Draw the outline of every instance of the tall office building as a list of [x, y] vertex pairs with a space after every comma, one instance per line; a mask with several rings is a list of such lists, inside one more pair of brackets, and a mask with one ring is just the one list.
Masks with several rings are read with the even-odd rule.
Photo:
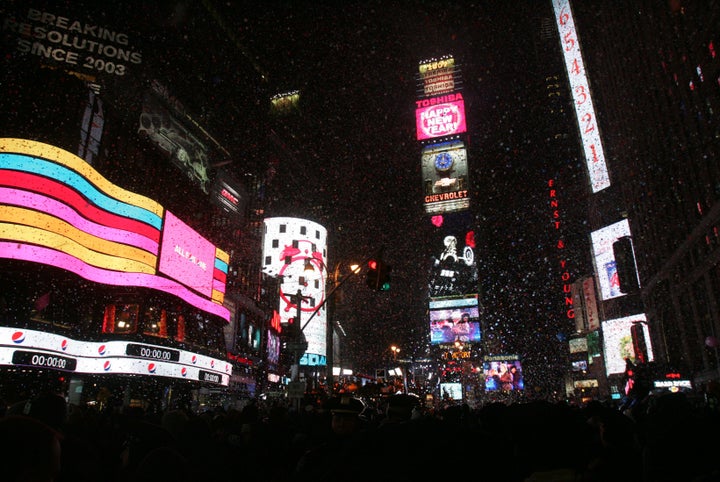
[[[601, 262], [596, 264], [603, 323], [633, 317], [634, 324], [643, 328], [641, 337], [637, 329], [629, 336], [635, 361], [655, 362], [659, 370], [651, 375], [656, 379], [669, 372], [692, 374], [695, 385], [718, 376], [718, 331], [720, 327], [720, 311], [716, 300], [720, 287], [718, 245], [720, 238], [720, 170], [718, 162], [720, 85], [717, 54], [717, 26], [720, 15], [719, 2], [684, 1], [664, 2], [641, 1], [599, 6], [575, 1], [572, 6], [577, 37], [570, 37], [581, 42], [608, 168], [609, 186], [593, 192], [589, 211], [594, 240], [596, 260], [606, 255], [606, 266], [616, 270], [604, 285]], [[603, 330], [609, 377], [617, 379], [623, 367], [612, 369], [607, 348], [613, 336]], [[562, 19], [561, 7], [569, 2], [554, 2], [559, 25]], [[612, 239], [603, 240], [603, 229]], [[621, 346], [626, 335], [615, 340]]]

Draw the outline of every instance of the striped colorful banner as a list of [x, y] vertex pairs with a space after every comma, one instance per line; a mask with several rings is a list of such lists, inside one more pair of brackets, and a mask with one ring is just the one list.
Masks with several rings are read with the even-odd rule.
[[210, 298], [199, 295], [182, 284], [158, 273], [161, 234], [164, 224], [165, 209], [156, 201], [113, 185], [82, 159], [62, 149], [35, 141], [0, 138], [0, 257], [38, 262], [61, 267], [92, 281], [111, 285], [148, 287], [174, 294], [200, 309], [229, 320], [229, 312], [223, 305], [229, 256], [216, 247], [212, 278], [212, 292]]

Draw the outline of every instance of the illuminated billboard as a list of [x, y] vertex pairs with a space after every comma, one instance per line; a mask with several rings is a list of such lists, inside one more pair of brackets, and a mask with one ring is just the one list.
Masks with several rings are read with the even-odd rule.
[[276, 114], [286, 114], [298, 109], [300, 100], [300, 92], [296, 90], [280, 93], [279, 93], [271, 97], [270, 102], [271, 113]]
[[432, 298], [429, 304], [430, 332], [430, 344], [451, 344], [455, 342], [469, 343], [476, 343], [481, 341], [481, 332], [479, 318], [479, 312], [478, 295], [441, 298]]
[[459, 382], [440, 382], [440, 398], [443, 400], [453, 400], [458, 401], [462, 400], [463, 396], [462, 384]]
[[324, 365], [326, 354], [326, 310], [324, 305], [327, 274], [326, 260], [327, 230], [322, 225], [305, 219], [286, 217], [276, 217], [264, 219], [263, 250], [262, 270], [267, 274], [281, 279], [280, 288], [279, 312], [281, 324], [287, 324], [291, 318], [296, 318], [298, 310], [298, 292], [300, 295], [300, 321], [308, 346], [300, 363], [308, 365]]
[[213, 181], [211, 189], [211, 198], [216, 205], [220, 207], [226, 212], [232, 214], [235, 219], [239, 222], [244, 222], [245, 216], [245, 211], [248, 195], [246, 189], [240, 182], [236, 180], [225, 170], [219, 170]]
[[167, 92], [166, 88], [156, 80], [152, 82], [152, 90], [144, 95], [142, 109], [139, 119], [138, 133], [153, 144], [178, 168], [185, 173], [188, 178], [199, 185], [203, 192], [209, 193], [210, 184], [209, 171], [209, 161], [210, 151], [203, 139], [207, 136], [195, 124], [186, 122], [188, 116], [183, 107], [176, 98]]
[[466, 212], [432, 216], [431, 221], [436, 228], [429, 244], [432, 251], [430, 274], [428, 283], [429, 295], [432, 298], [452, 296], [473, 295], [478, 293], [478, 272], [476, 260], [476, 250], [475, 231], [472, 226], [472, 216]]
[[601, 299], [606, 300], [625, 295], [620, 290], [620, 285], [615, 257], [613, 250], [613, 243], [622, 237], [630, 236], [629, 220], [625, 219], [595, 231], [591, 233], [591, 239], [596, 273], [600, 289]]
[[625, 359], [629, 358], [633, 363], [637, 363], [637, 355], [635, 351], [633, 340], [632, 329], [634, 323], [643, 328], [641, 332], [644, 337], [644, 345], [647, 351], [647, 361], [654, 361], [654, 356], [650, 341], [650, 336], [645, 314], [638, 314], [633, 316], [603, 321], [602, 325], [604, 357], [607, 375], [618, 374], [624, 373], [626, 366]]
[[502, 391], [506, 392], [515, 391], [520, 391], [525, 388], [523, 371], [521, 363], [517, 355], [495, 355], [484, 357], [483, 366], [484, 385], [485, 391]]
[[[50, 145], [22, 139], [0, 139], [0, 257], [42, 263], [65, 269], [91, 281], [118, 286], [148, 287], [172, 294], [202, 310], [229, 320], [229, 311], [223, 305], [229, 255], [205, 241], [191, 229], [179, 227], [179, 221], [155, 201], [112, 184], [79, 157]], [[159, 274], [156, 267], [163, 257], [164, 275]], [[186, 259], [175, 264], [170, 260], [176, 256]], [[188, 270], [186, 263], [194, 263], [194, 270]], [[163, 225], [169, 219], [166, 230]]]
[[573, 97], [579, 131], [583, 146], [586, 160], [586, 164], [593, 194], [610, 186], [610, 180], [605, 161], [604, 152], [593, 104], [588, 80], [586, 74], [580, 47], [580, 42], [576, 30], [569, 0], [553, 0], [553, 6], [571, 91]]
[[456, 93], [430, 98], [417, 100], [415, 113], [416, 121], [416, 130], [417, 140], [422, 140], [452, 136], [466, 132], [466, 119], [465, 114], [464, 101], [461, 93]]
[[439, 59], [433, 59], [425, 60], [419, 63], [419, 86], [423, 97], [431, 96], [435, 96], [456, 90], [456, 67], [455, 59], [451, 56], [446, 56]]
[[97, 23], [99, 17], [90, 15], [83, 9], [81, 14], [67, 17], [64, 11], [68, 5], [50, 3], [48, 9], [22, 8], [23, 16], [13, 17], [5, 10], [3, 34], [9, 38], [14, 35], [13, 41], [17, 53], [27, 56], [33, 56], [42, 62], [65, 70], [77, 72], [78, 77], [92, 79], [101, 76], [117, 78], [130, 76], [133, 71], [143, 60], [142, 52], [136, 48], [135, 41], [129, 31], [112, 29], [109, 25]]
[[469, 208], [468, 183], [468, 169], [467, 152], [463, 141], [447, 141], [426, 146], [422, 149], [421, 158], [421, 170], [424, 188], [424, 200], [425, 212], [429, 214], [439, 214], [463, 210]]
[[578, 338], [573, 338], [568, 341], [569, 345], [569, 353], [582, 353], [588, 351], [587, 337], [580, 337]]
[[159, 271], [208, 297], [212, 297], [215, 254], [215, 249], [214, 245], [202, 237], [174, 215], [168, 211], [165, 216], [164, 228], [159, 259]]
[[4, 327], [0, 327], [0, 365], [10, 365], [54, 369], [68, 372], [92, 374], [125, 374], [170, 377], [180, 379], [202, 381], [227, 386], [233, 367], [226, 361], [189, 351], [149, 344], [123, 341], [111, 341], [95, 342], [75, 340], [62, 335], [33, 330]]

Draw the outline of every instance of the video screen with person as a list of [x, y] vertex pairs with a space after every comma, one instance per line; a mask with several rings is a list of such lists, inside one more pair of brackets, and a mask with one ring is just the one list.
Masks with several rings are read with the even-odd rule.
[[481, 341], [481, 335], [477, 294], [467, 297], [456, 297], [445, 299], [436, 299], [431, 301], [429, 314], [430, 322], [430, 340], [431, 344], [453, 343], [457, 342], [466, 343], [476, 343]]
[[506, 360], [502, 361], [487, 361], [483, 363], [483, 372], [485, 379], [485, 391], [515, 391], [524, 389], [524, 379], [521, 364], [519, 360]]

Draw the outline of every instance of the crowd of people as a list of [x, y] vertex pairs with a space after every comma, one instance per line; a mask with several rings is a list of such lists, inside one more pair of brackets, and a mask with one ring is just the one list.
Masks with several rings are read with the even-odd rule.
[[97, 482], [141, 482], [231, 480], [275, 482], [296, 481], [414, 481], [454, 479], [503, 482], [626, 481], [638, 482], [673, 481], [706, 482], [720, 481], [720, 414], [716, 407], [695, 403], [683, 393], [654, 396], [626, 408], [595, 400], [583, 406], [537, 400], [514, 403], [491, 402], [474, 409], [460, 402], [429, 408], [413, 395], [392, 395], [374, 404], [349, 396], [333, 397], [323, 403], [303, 403], [300, 409], [281, 401], [265, 405], [251, 399], [242, 409], [215, 409], [196, 414], [177, 407], [155, 412], [134, 408], [99, 410], [67, 404], [63, 397], [48, 393], [9, 407], [0, 406], [0, 453], [2, 480], [9, 482]]

